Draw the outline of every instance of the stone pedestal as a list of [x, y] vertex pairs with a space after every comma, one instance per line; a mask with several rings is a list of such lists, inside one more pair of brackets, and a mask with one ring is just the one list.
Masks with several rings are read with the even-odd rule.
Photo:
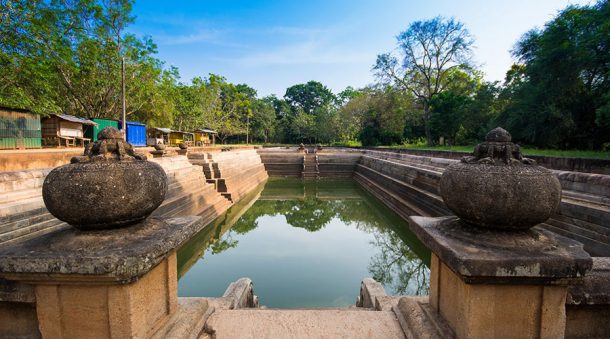
[[568, 285], [580, 283], [584, 274], [591, 268], [592, 260], [579, 243], [535, 227], [529, 231], [507, 232], [482, 229], [466, 225], [455, 217], [432, 218], [410, 217], [410, 228], [426, 246], [432, 250], [429, 300], [430, 308], [443, 318], [457, 338], [564, 338], [566, 319], [565, 304]]
[[153, 157], [154, 158], [159, 158], [163, 157], [166, 153], [166, 151], [164, 150], [154, 150], [149, 152]]
[[189, 217], [163, 220], [150, 218], [138, 224], [121, 229], [91, 232], [84, 232], [69, 228], [0, 249], [0, 277], [5, 279], [33, 286], [35, 297], [35, 312], [40, 334], [45, 338], [144, 338], [151, 337], [162, 328], [178, 309], [177, 284], [176, 249], [205, 226], [200, 217]]

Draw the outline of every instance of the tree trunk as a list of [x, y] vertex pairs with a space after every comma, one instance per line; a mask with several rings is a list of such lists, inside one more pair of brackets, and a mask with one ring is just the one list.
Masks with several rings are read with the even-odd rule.
[[429, 124], [430, 116], [430, 108], [428, 102], [424, 102], [424, 112], [423, 116], [425, 133], [426, 136], [427, 146], [433, 146], [434, 142], [432, 138], [432, 136]]

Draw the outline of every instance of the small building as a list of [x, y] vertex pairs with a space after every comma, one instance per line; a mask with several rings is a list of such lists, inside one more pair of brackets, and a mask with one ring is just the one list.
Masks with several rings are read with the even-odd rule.
[[[145, 124], [137, 122], [126, 121], [126, 138], [127, 142], [134, 146], [147, 146], [146, 126]], [[119, 129], [122, 129], [122, 120], [118, 121]]]
[[97, 134], [103, 129], [107, 127], [113, 127], [118, 129], [119, 128], [117, 120], [113, 120], [103, 119], [93, 118], [95, 119], [89, 119], [92, 121], [98, 124], [92, 127], [94, 128], [89, 128], [85, 129], [85, 138], [87, 138], [94, 142], [97, 141]]
[[216, 131], [209, 129], [205, 128], [203, 129], [198, 129], [194, 131], [194, 141], [196, 146], [214, 145], [215, 143], [215, 137], [218, 133]]
[[90, 120], [70, 115], [62, 114], [53, 114], [48, 117], [41, 118], [42, 132], [42, 139], [45, 146], [74, 146], [79, 145], [83, 146], [92, 140], [84, 136], [88, 129], [92, 129], [98, 124]]
[[171, 132], [171, 128], [165, 128], [153, 127], [147, 129], [147, 146], [153, 146], [158, 144], [169, 145], [169, 137]]
[[37, 148], [41, 148], [41, 124], [40, 115], [34, 114], [27, 110], [7, 107], [0, 107], [0, 149], [16, 149]]
[[182, 143], [184, 143], [189, 146], [193, 146], [194, 144], [194, 133], [181, 131], [172, 130], [170, 133], [169, 138], [169, 145], [172, 146], [176, 146]]

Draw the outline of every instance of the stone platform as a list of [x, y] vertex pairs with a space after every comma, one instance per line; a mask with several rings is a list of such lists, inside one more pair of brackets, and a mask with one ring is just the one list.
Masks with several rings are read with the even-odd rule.
[[396, 315], [391, 311], [379, 311], [355, 309], [283, 310], [225, 310], [213, 313], [206, 323], [205, 331], [211, 337], [219, 339], [226, 338], [275, 338], [279, 339], [290, 338], [377, 338], [382, 339], [405, 338]]

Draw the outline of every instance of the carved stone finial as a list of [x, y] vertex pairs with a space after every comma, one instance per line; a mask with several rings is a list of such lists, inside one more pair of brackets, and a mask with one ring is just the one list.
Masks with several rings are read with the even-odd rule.
[[486, 142], [511, 142], [512, 138], [512, 137], [509, 132], [504, 129], [500, 127], [498, 127], [488, 132], [485, 138]]
[[89, 143], [85, 149], [83, 156], [76, 156], [71, 159], [71, 163], [83, 163], [97, 161], [122, 161], [143, 160], [147, 160], [146, 156], [135, 152], [133, 146], [124, 140], [122, 132], [113, 127], [106, 127], [97, 134], [98, 140], [93, 143]]
[[114, 127], [107, 127], [98, 133], [98, 140], [85, 149], [85, 155], [72, 158], [71, 163], [54, 169], [47, 175], [43, 184], [43, 200], [48, 211], [57, 218], [81, 230], [106, 229], [121, 227], [135, 223], [144, 219], [149, 215], [163, 202], [168, 189], [166, 172], [158, 163], [146, 161], [146, 156], [134, 152], [133, 146], [124, 141], [122, 133]]
[[463, 157], [461, 161], [468, 164], [480, 164], [503, 165], [516, 165], [521, 164], [530, 165], [534, 165], [535, 161], [531, 159], [523, 157], [519, 145], [518, 145], [511, 142], [512, 138], [509, 132], [500, 127], [498, 127], [488, 132], [484, 142], [477, 145], [474, 150], [473, 156]]
[[487, 133], [485, 141], [476, 146], [472, 156], [464, 157], [461, 161], [449, 165], [441, 177], [439, 185], [441, 196], [447, 207], [461, 219], [469, 224], [483, 227], [507, 230], [524, 230], [547, 220], [560, 203], [561, 186], [555, 175], [546, 169], [539, 166], [534, 166], [535, 162], [522, 156], [518, 145], [511, 142], [511, 134], [499, 127]]

